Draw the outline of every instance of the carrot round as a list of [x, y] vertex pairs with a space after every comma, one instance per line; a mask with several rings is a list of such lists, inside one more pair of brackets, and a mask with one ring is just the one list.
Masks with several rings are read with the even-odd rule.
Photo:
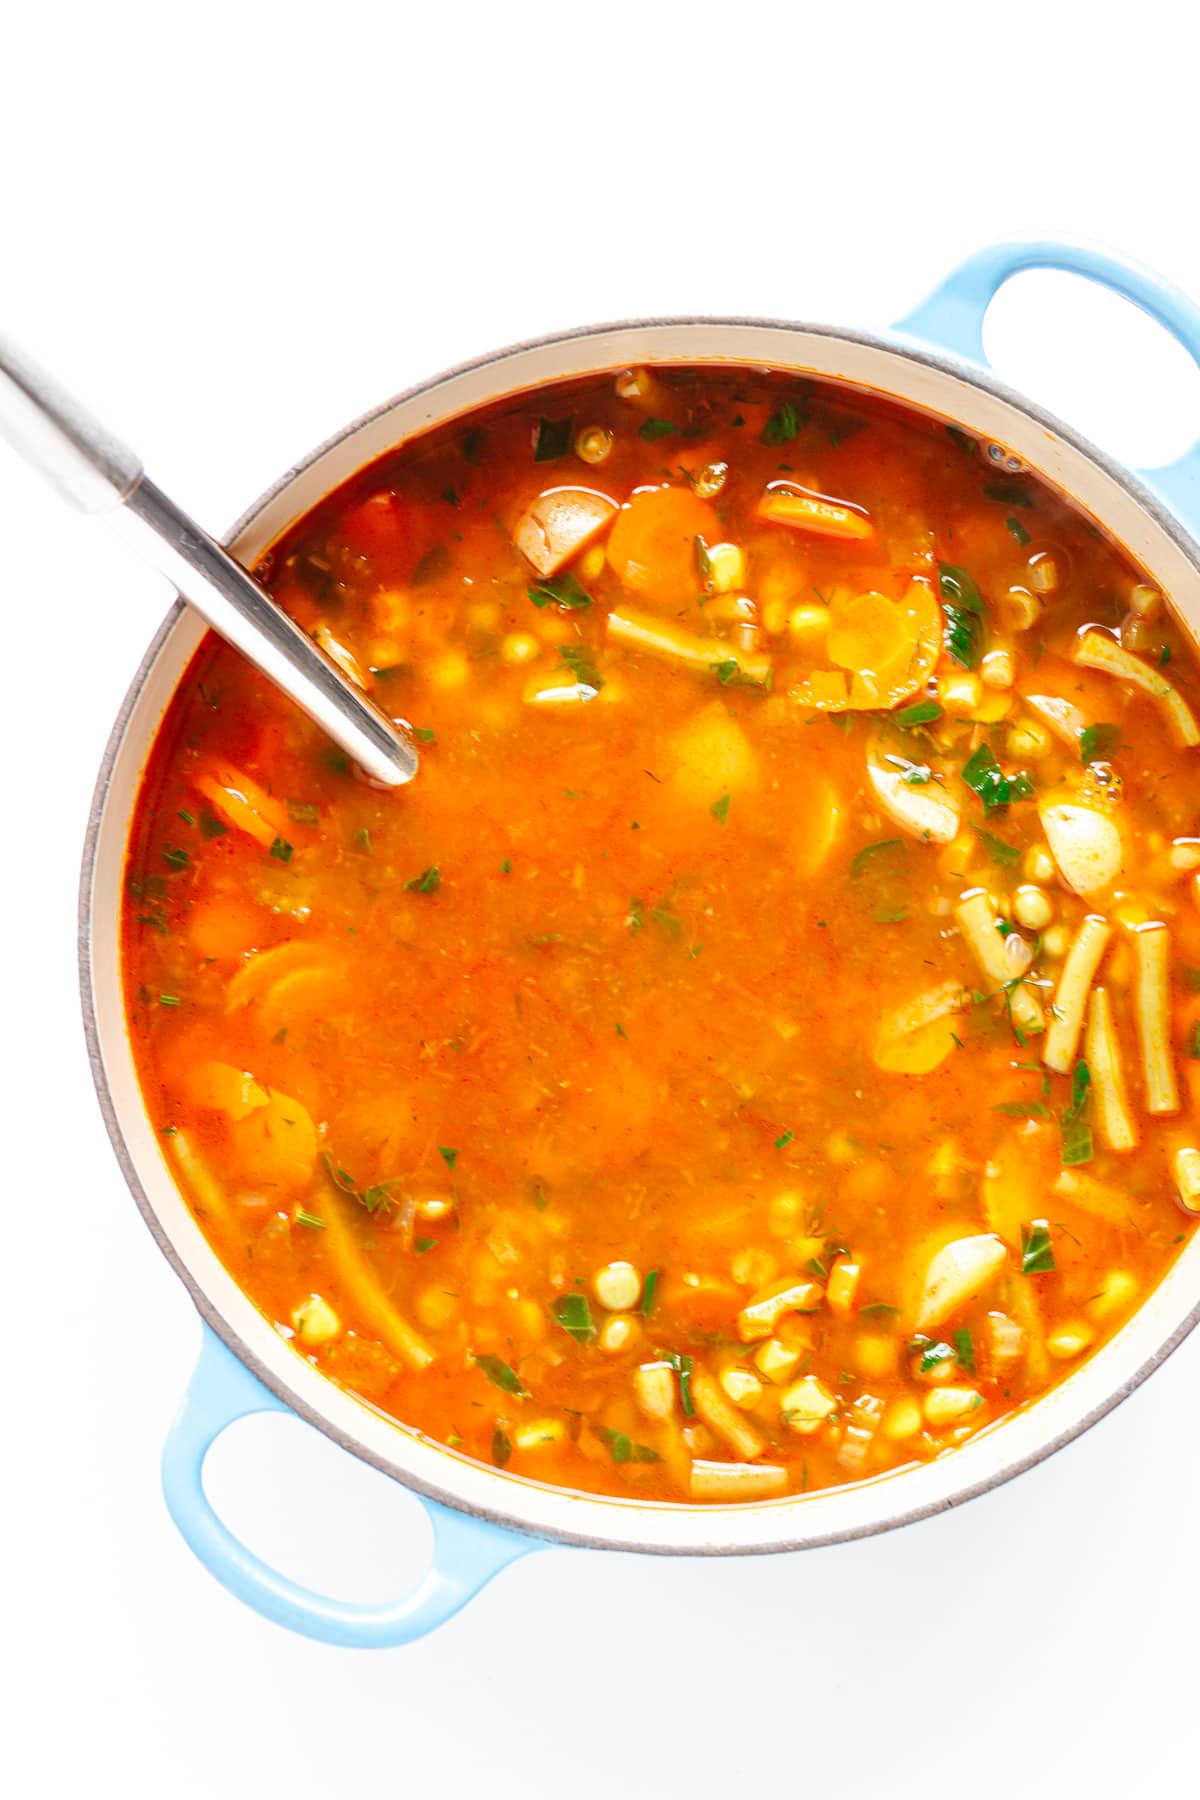
[[677, 605], [699, 595], [702, 583], [698, 538], [708, 545], [719, 541], [724, 534], [715, 509], [684, 487], [662, 487], [637, 491], [618, 515], [608, 540], [608, 561], [614, 573], [625, 586], [654, 604]]

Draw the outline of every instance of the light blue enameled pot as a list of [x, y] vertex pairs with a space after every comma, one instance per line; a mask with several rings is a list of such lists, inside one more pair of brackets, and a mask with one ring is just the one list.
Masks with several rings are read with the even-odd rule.
[[[125, 699], [99, 775], [84, 857], [80, 927], [83, 1006], [95, 1081], [115, 1151], [149, 1227], [190, 1292], [205, 1325], [201, 1357], [164, 1449], [163, 1478], [168, 1507], [183, 1537], [220, 1582], [261, 1614], [331, 1644], [378, 1647], [412, 1641], [454, 1614], [507, 1564], [551, 1543], [678, 1554], [766, 1553], [804, 1548], [881, 1531], [944, 1509], [999, 1484], [1074, 1437], [1119, 1402], [1181, 1341], [1200, 1315], [1200, 1241], [1194, 1243], [1119, 1335], [1050, 1394], [939, 1460], [840, 1489], [740, 1507], [703, 1508], [566, 1493], [471, 1461], [383, 1417], [328, 1382], [279, 1336], [222, 1269], [177, 1191], [142, 1103], [126, 1033], [119, 976], [119, 905], [128, 835], [139, 781], [159, 723], [204, 631], [194, 614], [179, 605], [164, 622]], [[1006, 279], [1032, 267], [1073, 271], [1121, 294], [1159, 321], [1200, 362], [1200, 309], [1153, 275], [1096, 248], [1064, 243], [1005, 243], [971, 257], [897, 327], [878, 336], [785, 322], [695, 319], [646, 321], [600, 327], [516, 347], [437, 377], [356, 423], [291, 472], [244, 517], [227, 539], [235, 555], [248, 564], [322, 496], [399, 441], [501, 396], [587, 373], [662, 362], [765, 365], [847, 382], [913, 404], [979, 436], [1002, 468], [1013, 457], [1069, 496], [1121, 543], [1170, 597], [1194, 640], [1200, 615], [1200, 444], [1172, 465], [1134, 476], [987, 374], [980, 330], [988, 305]], [[251, 1553], [225, 1526], [208, 1502], [202, 1478], [206, 1453], [228, 1424], [252, 1413], [290, 1410], [421, 1496], [434, 1526], [433, 1565], [413, 1591], [381, 1606], [347, 1604], [300, 1587]]]

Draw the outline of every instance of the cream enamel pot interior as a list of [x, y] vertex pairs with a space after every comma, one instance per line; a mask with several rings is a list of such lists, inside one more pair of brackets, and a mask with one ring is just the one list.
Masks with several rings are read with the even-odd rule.
[[[504, 1564], [546, 1542], [676, 1554], [761, 1553], [798, 1549], [881, 1531], [959, 1503], [1011, 1477], [1081, 1432], [1123, 1398], [1181, 1341], [1200, 1315], [1200, 1239], [1194, 1240], [1155, 1292], [1112, 1341], [1049, 1394], [940, 1459], [837, 1490], [737, 1507], [704, 1508], [572, 1494], [480, 1465], [384, 1418], [327, 1381], [277, 1334], [218, 1263], [172, 1180], [141, 1098], [126, 1032], [119, 971], [119, 913], [128, 835], [140, 779], [158, 726], [206, 628], [181, 605], [167, 617], [133, 681], [110, 740], [97, 788], [84, 858], [80, 932], [83, 1002], [95, 1080], [116, 1153], [147, 1224], [189, 1291], [206, 1325], [205, 1351], [167, 1445], [163, 1475], [170, 1509], [188, 1542], [226, 1585], [271, 1618], [326, 1641], [383, 1646], [416, 1637], [450, 1615]], [[1183, 523], [1200, 517], [1200, 450], [1141, 481], [984, 373], [980, 330], [987, 305], [1004, 279], [1029, 266], [1068, 268], [1114, 288], [1155, 316], [1200, 360], [1200, 311], [1150, 275], [1083, 245], [1000, 245], [968, 261], [895, 332], [878, 336], [783, 322], [696, 319], [645, 321], [593, 328], [508, 349], [437, 377], [349, 427], [291, 472], [244, 516], [226, 541], [237, 559], [249, 565], [299, 516], [363, 465], [412, 435], [504, 395], [591, 372], [666, 362], [767, 365], [842, 381], [907, 402], [976, 434], [999, 462], [1016, 456], [1100, 522], [1195, 622], [1200, 620], [1200, 550]], [[413, 1593], [380, 1607], [348, 1605], [303, 1590], [259, 1561], [217, 1520], [202, 1491], [202, 1460], [212, 1441], [236, 1416], [289, 1408], [343, 1446], [424, 1497], [435, 1524], [434, 1565]]]

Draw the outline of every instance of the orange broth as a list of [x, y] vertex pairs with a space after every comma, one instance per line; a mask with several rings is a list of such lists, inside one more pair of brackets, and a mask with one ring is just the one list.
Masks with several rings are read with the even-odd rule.
[[1156, 591], [1088, 519], [957, 429], [852, 391], [761, 371], [671, 368], [596, 377], [519, 397], [402, 445], [324, 501], [275, 547], [259, 570], [284, 606], [419, 740], [421, 772], [404, 791], [377, 791], [230, 649], [207, 639], [175, 697], [145, 777], [130, 850], [124, 936], [128, 1021], [147, 1106], [175, 1178], [224, 1265], [297, 1352], [376, 1408], [466, 1455], [566, 1488], [669, 1500], [753, 1499], [835, 1485], [940, 1454], [1061, 1379], [1125, 1320], [1176, 1256], [1200, 1204], [1200, 930], [1193, 664]]

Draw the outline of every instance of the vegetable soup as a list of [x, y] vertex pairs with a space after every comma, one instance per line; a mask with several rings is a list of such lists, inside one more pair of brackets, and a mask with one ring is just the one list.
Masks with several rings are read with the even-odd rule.
[[288, 612], [419, 742], [422, 767], [409, 788], [378, 791], [231, 650], [208, 638], [174, 699], [144, 781], [130, 852], [123, 936], [128, 1019], [147, 1106], [174, 1177], [224, 1265], [297, 1353], [375, 1408], [466, 1456], [558, 1486], [662, 1501], [747, 1501], [829, 1487], [942, 1454], [1069, 1375], [1146, 1297], [1200, 1217], [1200, 814], [1194, 773], [1200, 684], [1161, 595], [1093, 524], [1001, 451], [937, 420], [830, 383], [727, 367], [629, 370], [523, 394], [400, 446], [328, 498], [276, 544], [259, 571]]

